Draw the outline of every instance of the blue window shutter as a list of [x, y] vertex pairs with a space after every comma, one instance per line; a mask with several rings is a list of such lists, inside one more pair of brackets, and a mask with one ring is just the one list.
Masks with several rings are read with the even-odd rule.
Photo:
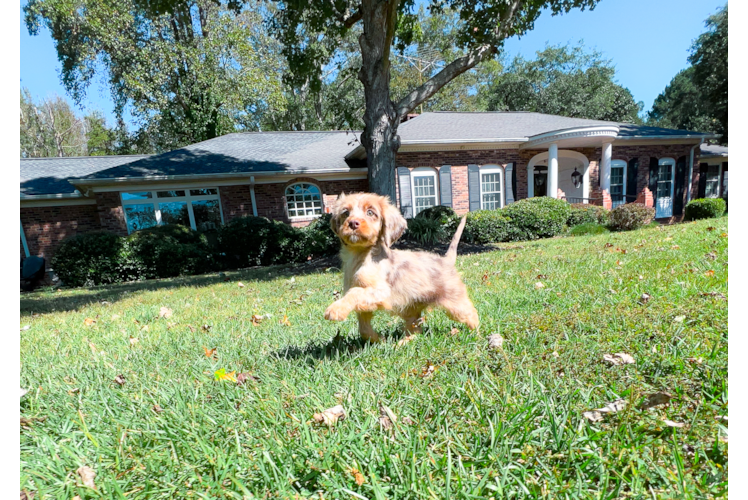
[[673, 215], [683, 215], [683, 201], [685, 189], [686, 169], [686, 156], [681, 156], [676, 162], [675, 174], [674, 179], [675, 181], [673, 207]]
[[400, 205], [401, 212], [406, 219], [413, 218], [413, 208], [411, 184], [410, 170], [405, 167], [398, 167], [397, 172], [399, 185]]
[[451, 175], [451, 165], [443, 165], [439, 170], [440, 201], [442, 206], [452, 207], [452, 198]]
[[505, 203], [507, 205], [512, 203], [515, 201], [516, 185], [516, 176], [514, 170], [514, 163], [509, 163], [505, 168]]
[[654, 157], [650, 157], [649, 174], [649, 188], [655, 201], [657, 197], [657, 185], [658, 165], [659, 167], [658, 159]]
[[469, 201], [469, 211], [476, 211], [481, 209], [480, 188], [480, 166], [475, 164], [470, 164], [468, 167], [468, 179]]

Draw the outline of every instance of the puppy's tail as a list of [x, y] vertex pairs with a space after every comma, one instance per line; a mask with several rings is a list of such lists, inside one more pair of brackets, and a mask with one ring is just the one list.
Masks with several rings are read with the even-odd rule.
[[444, 257], [447, 262], [454, 265], [456, 261], [457, 251], [458, 244], [464, 229], [466, 222], [467, 215], [463, 216], [451, 241], [447, 252]]

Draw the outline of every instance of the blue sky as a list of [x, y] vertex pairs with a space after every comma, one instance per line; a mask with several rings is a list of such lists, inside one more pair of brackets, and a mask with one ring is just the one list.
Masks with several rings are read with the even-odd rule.
[[[644, 101], [645, 110], [650, 109], [654, 100], [678, 71], [688, 66], [687, 58], [690, 45], [705, 29], [704, 20], [726, 2], [715, 0], [602, 0], [593, 11], [576, 11], [556, 17], [543, 12], [533, 30], [521, 39], [511, 39], [506, 42], [505, 49], [509, 57], [519, 54], [530, 59], [547, 44], [577, 43], [582, 39], [586, 47], [600, 51], [604, 57], [612, 60], [616, 68], [616, 81], [630, 90], [637, 101]], [[55, 93], [65, 95], [59, 76], [59, 65], [53, 41], [45, 29], [37, 36], [30, 36], [23, 22], [23, 14], [21, 10], [20, 63], [21, 85], [27, 87], [35, 98], [47, 97]], [[104, 112], [111, 125], [114, 121], [113, 106], [107, 90], [97, 81], [89, 89], [87, 98], [83, 104], [87, 110], [98, 109]]]

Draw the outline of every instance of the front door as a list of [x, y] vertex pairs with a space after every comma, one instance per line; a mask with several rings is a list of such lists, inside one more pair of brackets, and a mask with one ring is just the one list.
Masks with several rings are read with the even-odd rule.
[[547, 192], [548, 172], [547, 167], [536, 167], [534, 174], [534, 196], [537, 197], [547, 196]]
[[673, 178], [673, 169], [674, 165], [669, 162], [658, 166], [656, 201], [656, 218], [664, 218], [673, 216], [673, 191], [674, 187]]

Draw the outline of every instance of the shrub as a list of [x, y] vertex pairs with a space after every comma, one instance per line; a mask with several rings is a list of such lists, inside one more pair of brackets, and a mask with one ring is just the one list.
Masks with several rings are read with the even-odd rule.
[[307, 239], [306, 244], [306, 250], [308, 254], [316, 256], [334, 254], [340, 249], [340, 240], [331, 228], [331, 214], [324, 214], [316, 219], [303, 229]]
[[144, 229], [131, 234], [125, 240], [120, 261], [121, 271], [123, 278], [128, 281], [142, 279], [163, 278], [204, 273], [214, 269], [215, 265], [205, 236], [185, 226], [174, 224], [168, 224]]
[[468, 213], [463, 238], [466, 242], [473, 243], [483, 244], [500, 242], [506, 240], [512, 228], [510, 219], [504, 216], [500, 210], [480, 210]]
[[654, 219], [655, 213], [654, 208], [648, 207], [640, 203], [629, 203], [614, 208], [610, 213], [610, 226], [613, 230], [622, 231], [626, 231], [640, 228], [644, 225], [649, 223]]
[[507, 236], [507, 240], [530, 240], [556, 236], [562, 232], [571, 212], [571, 207], [567, 202], [549, 197], [534, 197], [513, 203], [502, 209], [503, 215], [512, 220]]
[[306, 257], [307, 235], [304, 231], [279, 221], [272, 221], [263, 217], [246, 216], [234, 219], [220, 229], [218, 240], [219, 249], [238, 266], [268, 265], [299, 261]]
[[434, 245], [447, 239], [447, 233], [444, 226], [440, 221], [425, 217], [417, 217], [407, 220], [408, 228], [405, 234], [406, 238], [412, 241], [425, 245]]
[[566, 223], [570, 228], [578, 225], [590, 223], [597, 224], [607, 224], [609, 221], [609, 211], [602, 206], [579, 203], [570, 205], [571, 211]]
[[726, 204], [724, 200], [720, 198], [703, 198], [701, 199], [695, 199], [689, 202], [685, 208], [684, 221], [689, 221], [702, 219], [719, 217], [723, 215], [726, 209]]
[[52, 259], [51, 264], [55, 272], [66, 285], [73, 286], [88, 286], [121, 281], [119, 262], [123, 244], [123, 238], [108, 232], [94, 232], [80, 235], [64, 240], [56, 251]]
[[450, 219], [456, 217], [455, 211], [449, 207], [437, 205], [426, 209], [418, 213], [415, 218], [420, 219], [428, 219], [440, 222], [442, 225], [447, 224]]
[[591, 222], [576, 225], [570, 229], [570, 235], [574, 236], [591, 235], [597, 235], [606, 233], [610, 232], [608, 228], [604, 225]]

